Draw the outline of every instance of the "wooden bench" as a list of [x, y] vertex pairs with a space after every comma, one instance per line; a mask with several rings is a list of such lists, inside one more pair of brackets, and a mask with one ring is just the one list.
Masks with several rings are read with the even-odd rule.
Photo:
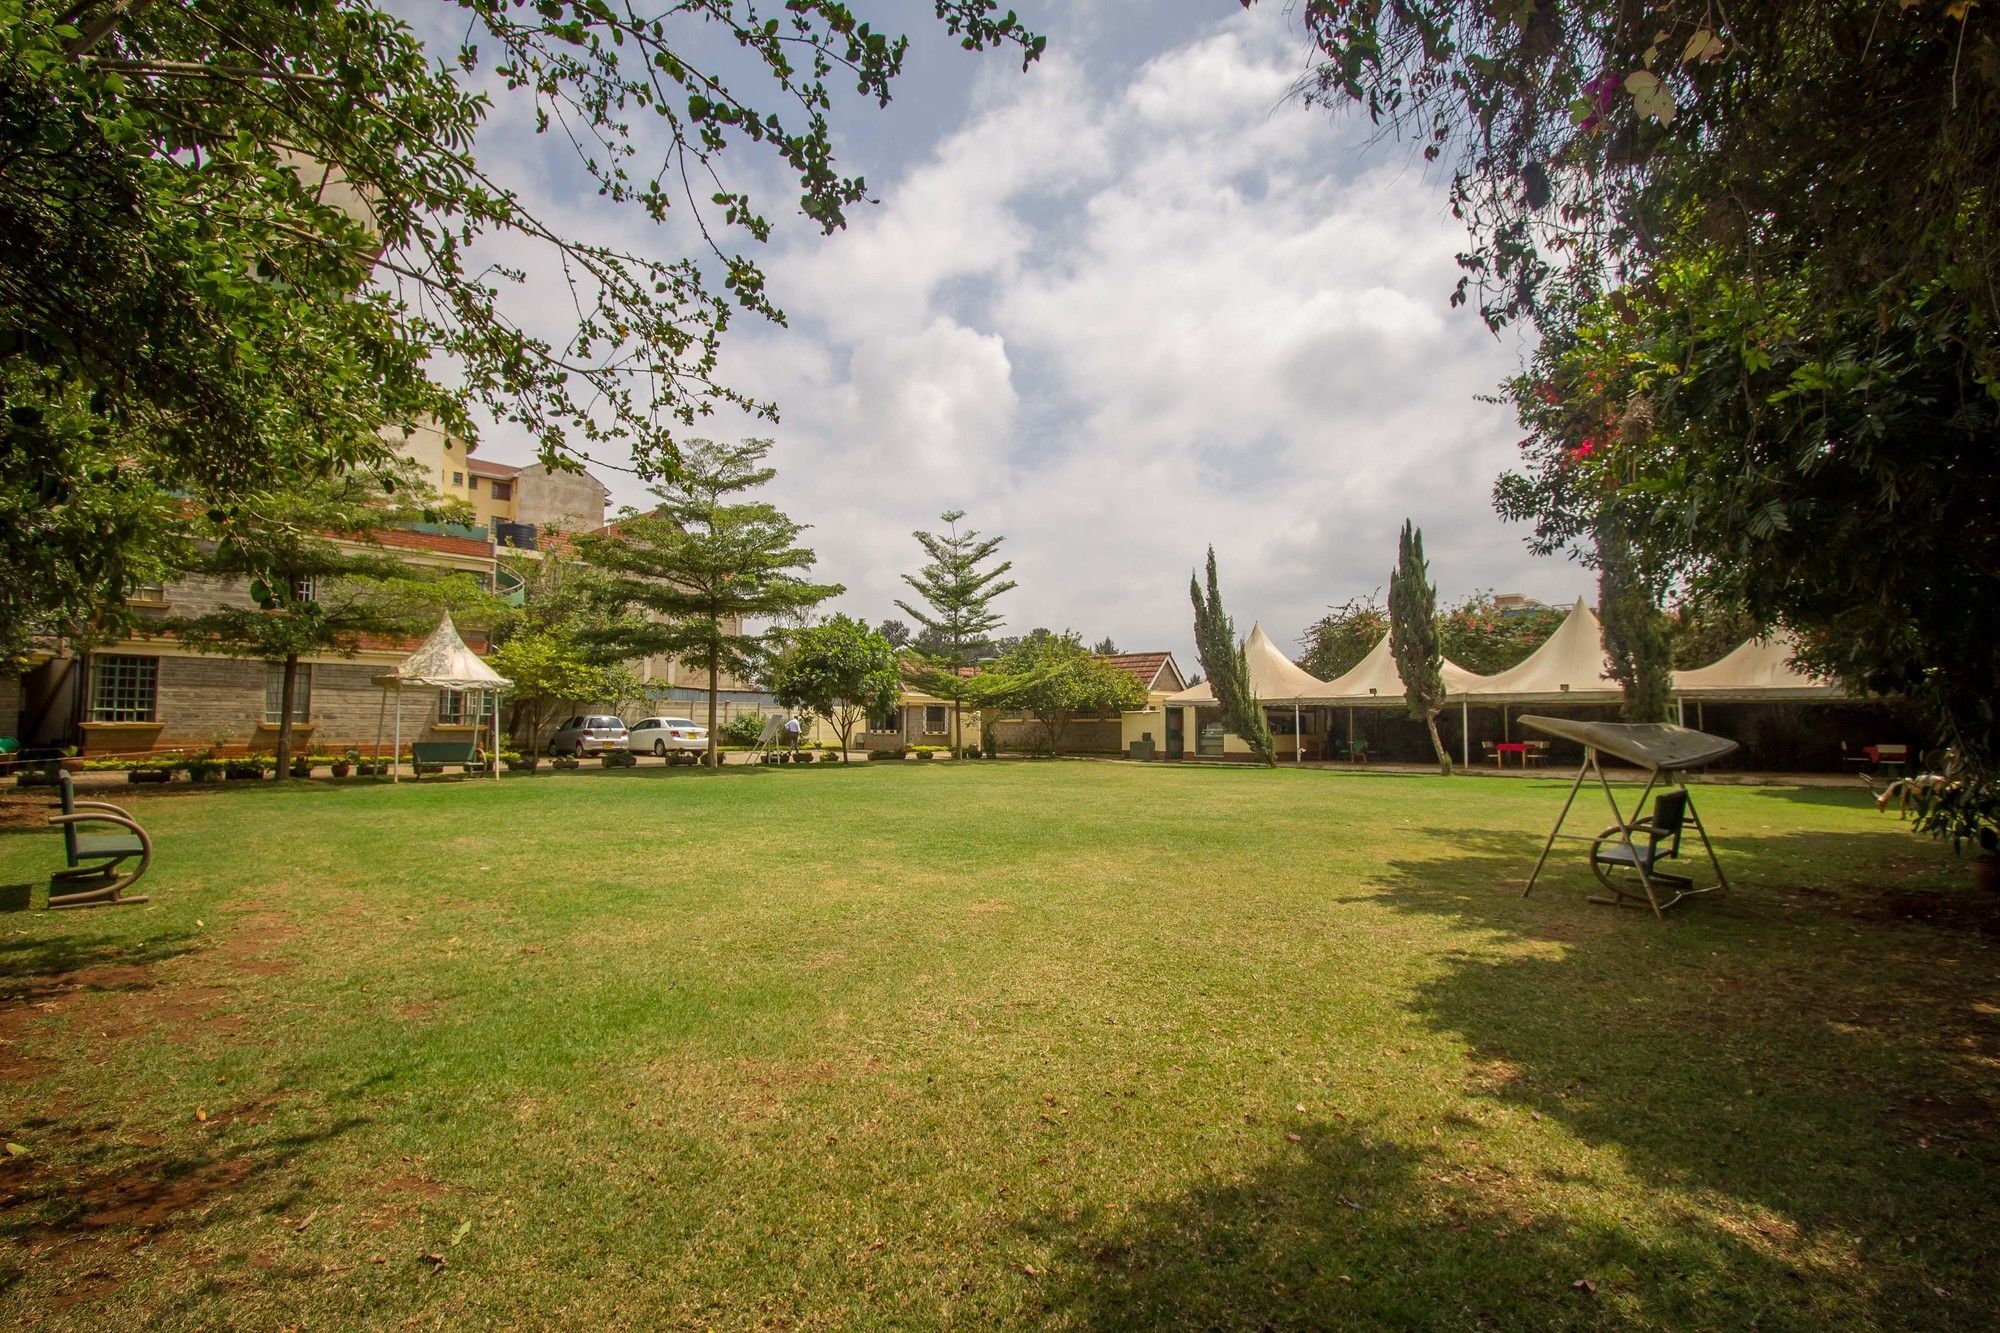
[[442, 772], [446, 765], [455, 763], [468, 773], [487, 771], [487, 762], [480, 754], [477, 743], [471, 740], [413, 741], [411, 748], [413, 772], [419, 776], [427, 772]]
[[[59, 813], [49, 817], [49, 824], [62, 828], [67, 866], [51, 875], [48, 905], [51, 909], [147, 902], [146, 895], [126, 897], [122, 891], [143, 876], [151, 863], [150, 835], [121, 807], [107, 803], [75, 800], [73, 779], [66, 770], [59, 775]], [[118, 826], [122, 832], [87, 834], [78, 832], [81, 826], [94, 823]], [[138, 868], [121, 873], [120, 867], [133, 857], [139, 858]]]

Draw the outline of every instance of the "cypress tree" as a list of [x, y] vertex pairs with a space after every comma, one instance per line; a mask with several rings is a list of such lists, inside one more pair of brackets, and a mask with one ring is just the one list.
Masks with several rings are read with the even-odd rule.
[[1437, 625], [1435, 590], [1430, 581], [1420, 533], [1407, 518], [1400, 537], [1398, 561], [1389, 585], [1390, 643], [1412, 719], [1424, 721], [1442, 774], [1449, 776], [1453, 766], [1439, 736], [1435, 718], [1444, 704], [1445, 690], [1441, 674], [1442, 656]]
[[1215, 555], [1212, 546], [1208, 549], [1206, 594], [1199, 580], [1191, 574], [1190, 586], [1197, 653], [1219, 706], [1225, 727], [1248, 743], [1266, 766], [1276, 766], [1275, 747], [1262, 707], [1253, 694], [1246, 655], [1220, 599]]

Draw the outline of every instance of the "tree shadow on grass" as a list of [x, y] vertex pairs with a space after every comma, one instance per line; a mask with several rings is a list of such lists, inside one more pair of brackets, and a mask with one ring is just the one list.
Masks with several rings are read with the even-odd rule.
[[1435, 1151], [1409, 1148], [1362, 1128], [1315, 1123], [1272, 1151], [1260, 1165], [1169, 1198], [1143, 1202], [1116, 1215], [1034, 1219], [1026, 1238], [1061, 1237], [1058, 1261], [1043, 1291], [1046, 1310], [1090, 1328], [1507, 1328], [1598, 1327], [1620, 1323], [1682, 1328], [1715, 1319], [1719, 1282], [1805, 1292], [1807, 1275], [1771, 1248], [1723, 1231], [1686, 1226], [1665, 1243], [1641, 1239], [1615, 1223], [1560, 1216], [1529, 1206], [1517, 1191], [1523, 1167], [1502, 1161], [1473, 1167]]
[[1311, 1126], [1251, 1168], [1118, 1213], [1036, 1219], [1027, 1230], [1064, 1257], [1046, 1287], [1051, 1310], [1102, 1327], [1538, 1327], [1631, 1324], [1659, 1327], [1990, 1327], [2000, 1324], [2000, 1190], [2000, 1005], [1995, 1005], [1996, 945], [1976, 931], [1923, 929], [1866, 912], [1882, 851], [1878, 834], [1813, 834], [1728, 839], [1722, 855], [1737, 890], [1692, 900], [1665, 920], [1581, 902], [1590, 880], [1571, 859], [1527, 899], [1519, 892], [1543, 839], [1532, 834], [1425, 829], [1410, 844], [1446, 852], [1393, 862], [1353, 897], [1397, 911], [1450, 919], [1463, 939], [1407, 1000], [1422, 1019], [1463, 1047], [1467, 1111], [1431, 1145], [1399, 1126]]

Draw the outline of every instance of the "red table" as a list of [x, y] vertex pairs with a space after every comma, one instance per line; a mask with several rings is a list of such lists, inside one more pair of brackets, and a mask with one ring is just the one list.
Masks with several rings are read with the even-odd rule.
[[1520, 766], [1525, 768], [1530, 745], [1526, 742], [1503, 742], [1495, 744], [1496, 758], [1496, 767], [1504, 767], [1505, 756], [1509, 753], [1519, 754], [1520, 758]]

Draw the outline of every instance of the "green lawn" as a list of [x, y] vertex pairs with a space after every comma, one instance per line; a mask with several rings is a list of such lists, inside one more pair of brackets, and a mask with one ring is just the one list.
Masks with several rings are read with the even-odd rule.
[[[66, 914], [0, 913], [0, 1131], [25, 1151], [0, 1165], [0, 1323], [66, 1326], [492, 1325], [1430, 1327], [1987, 1327], [2000, 1321], [2000, 1012], [1993, 913], [1949, 856], [1847, 791], [1699, 789], [1738, 892], [1695, 900], [1667, 921], [1583, 903], [1588, 877], [1570, 853], [1532, 899], [1518, 893], [1564, 783], [1057, 763], [595, 773], [389, 787], [366, 782], [132, 793], [159, 846], [149, 906]], [[45, 879], [56, 840], [21, 825], [0, 836], [0, 885]]]

